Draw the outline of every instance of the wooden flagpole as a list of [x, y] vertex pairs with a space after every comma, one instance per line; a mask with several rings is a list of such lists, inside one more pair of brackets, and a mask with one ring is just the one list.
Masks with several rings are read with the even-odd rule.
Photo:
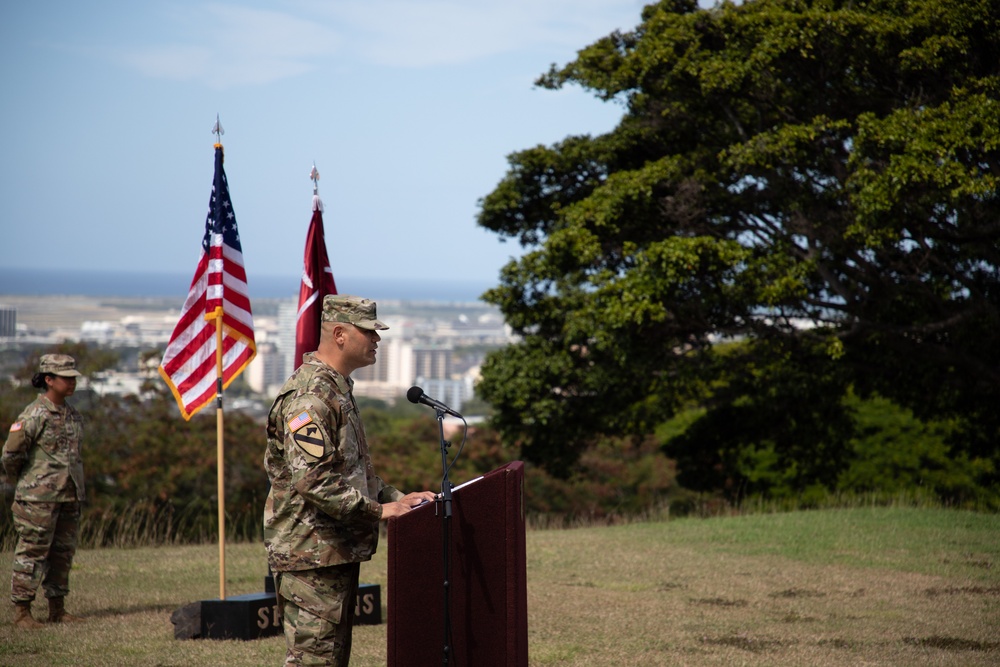
[[225, 576], [226, 572], [225, 549], [225, 502], [224, 479], [224, 423], [223, 400], [223, 326], [221, 312], [215, 317], [216, 327], [216, 354], [217, 376], [217, 469], [218, 507], [219, 547], [220, 572], [219, 577], [219, 600], [226, 600]]

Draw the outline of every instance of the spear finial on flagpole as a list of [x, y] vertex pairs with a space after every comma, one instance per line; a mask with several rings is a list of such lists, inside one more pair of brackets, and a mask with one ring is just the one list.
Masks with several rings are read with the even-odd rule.
[[221, 145], [221, 137], [224, 133], [224, 130], [222, 126], [219, 118], [219, 114], [217, 112], [217, 118], [215, 123], [212, 129], [212, 133], [216, 135], [217, 139], [216, 143]]
[[322, 202], [318, 194], [318, 183], [320, 176], [314, 161], [310, 174], [310, 178], [314, 184], [312, 203], [313, 211], [318, 211], [322, 212], [323, 208]]

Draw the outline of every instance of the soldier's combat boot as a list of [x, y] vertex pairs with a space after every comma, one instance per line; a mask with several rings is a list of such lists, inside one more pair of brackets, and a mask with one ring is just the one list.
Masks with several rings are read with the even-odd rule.
[[84, 619], [66, 612], [64, 608], [64, 597], [49, 598], [49, 612], [48, 623], [55, 623], [82, 622]]
[[42, 628], [43, 624], [34, 619], [31, 614], [31, 602], [19, 602], [15, 604], [15, 614], [13, 623], [15, 627], [22, 629], [35, 629]]

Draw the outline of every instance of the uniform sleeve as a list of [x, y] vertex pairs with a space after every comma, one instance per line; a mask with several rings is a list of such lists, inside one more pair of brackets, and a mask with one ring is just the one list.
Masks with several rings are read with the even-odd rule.
[[406, 494], [392, 486], [385, 483], [380, 477], [376, 477], [377, 484], [379, 489], [378, 498], [381, 503], [396, 502], [402, 499]]
[[344, 477], [344, 458], [337, 441], [339, 430], [339, 413], [311, 394], [305, 394], [289, 401], [285, 406], [283, 430], [287, 464], [291, 475], [291, 484], [304, 500], [335, 519], [344, 521], [375, 522], [381, 517], [381, 506], [350, 485]]
[[27, 459], [31, 444], [35, 438], [38, 424], [38, 420], [28, 418], [23, 414], [12, 424], [2, 452], [2, 466], [11, 481], [17, 479]]

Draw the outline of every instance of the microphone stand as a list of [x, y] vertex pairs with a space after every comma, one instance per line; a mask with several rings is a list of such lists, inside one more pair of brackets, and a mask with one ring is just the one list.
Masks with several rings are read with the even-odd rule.
[[450, 644], [451, 634], [450, 603], [450, 536], [452, 509], [452, 486], [448, 477], [447, 451], [450, 445], [444, 436], [443, 420], [446, 413], [442, 409], [435, 407], [436, 415], [439, 424], [440, 446], [443, 473], [442, 477], [440, 501], [442, 505], [443, 565], [443, 589], [444, 593], [443, 616], [444, 639], [443, 646], [443, 665], [449, 665], [451, 648]]

